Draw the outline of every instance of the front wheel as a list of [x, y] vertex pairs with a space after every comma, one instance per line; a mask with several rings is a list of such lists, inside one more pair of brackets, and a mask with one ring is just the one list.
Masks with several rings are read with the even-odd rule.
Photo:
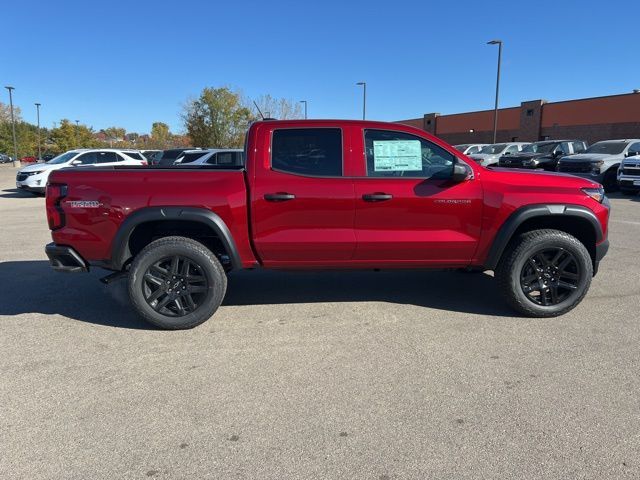
[[586, 248], [579, 240], [565, 232], [554, 230], [536, 230], [523, 234], [510, 246], [501, 259], [495, 272], [499, 287], [508, 304], [521, 314], [532, 317], [554, 317], [568, 312], [581, 302], [589, 288], [593, 274], [593, 266], [591, 258]]
[[602, 184], [606, 193], [614, 192], [618, 190], [617, 176], [617, 172], [615, 168], [612, 168], [605, 173]]
[[227, 281], [224, 269], [214, 254], [201, 243], [185, 237], [173, 236], [159, 239], [146, 246], [135, 258], [130, 269], [129, 286], [129, 297], [136, 311], [145, 319], [156, 326], [166, 329], [185, 329], [194, 327], [204, 322], [212, 316], [221, 304], [226, 291]]

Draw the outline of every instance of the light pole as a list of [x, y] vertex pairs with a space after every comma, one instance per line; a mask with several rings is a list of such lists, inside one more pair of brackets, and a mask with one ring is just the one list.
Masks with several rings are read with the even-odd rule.
[[498, 59], [497, 68], [496, 91], [495, 97], [494, 118], [493, 141], [494, 145], [496, 143], [497, 131], [498, 113], [499, 91], [500, 76], [501, 60], [501, 55], [503, 42], [500, 40], [493, 40], [486, 43], [492, 45], [498, 45]]
[[37, 132], [38, 152], [38, 160], [42, 160], [41, 152], [40, 125], [40, 108], [41, 104], [39, 103], [35, 103], [35, 104], [37, 111]]
[[79, 120], [75, 120], [76, 125], [75, 132], [75, 145], [77, 149], [78, 147], [78, 128]]
[[305, 100], [299, 100], [301, 101], [299, 102], [304, 104], [304, 119], [307, 119], [307, 101]]
[[14, 155], [13, 167], [19, 167], [20, 163], [18, 157], [17, 141], [16, 137], [15, 122], [13, 105], [12, 98], [12, 92], [15, 88], [11, 86], [4, 86], [9, 91], [10, 107], [11, 120], [12, 124], [12, 129], [14, 148]]
[[358, 86], [363, 86], [363, 120], [365, 120], [366, 116], [366, 82], [359, 82], [355, 84]]

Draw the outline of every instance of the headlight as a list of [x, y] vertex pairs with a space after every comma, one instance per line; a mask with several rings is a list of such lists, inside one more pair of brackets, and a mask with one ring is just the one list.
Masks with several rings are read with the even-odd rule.
[[44, 171], [34, 171], [32, 172], [25, 172], [26, 176], [31, 176], [39, 174], [43, 172]]
[[602, 187], [598, 187], [600, 188], [582, 188], [581, 190], [590, 197], [600, 203], [604, 200], [605, 196], [604, 188]]
[[605, 162], [601, 160], [592, 163], [592, 168], [595, 173], [600, 173], [600, 169], [604, 163]]

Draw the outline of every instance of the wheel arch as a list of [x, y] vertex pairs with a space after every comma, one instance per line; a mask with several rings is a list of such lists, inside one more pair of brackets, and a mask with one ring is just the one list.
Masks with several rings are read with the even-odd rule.
[[499, 229], [494, 239], [484, 264], [485, 269], [494, 270], [510, 242], [523, 232], [539, 229], [553, 229], [563, 231], [574, 236], [583, 243], [589, 252], [595, 267], [597, 262], [596, 253], [596, 245], [604, 240], [602, 228], [595, 214], [587, 208], [579, 205], [544, 204], [522, 207], [511, 214]]
[[[200, 241], [212, 250], [216, 250], [213, 246], [219, 246], [228, 257], [232, 268], [241, 268], [241, 260], [233, 237], [225, 222], [215, 213], [207, 209], [195, 207], [147, 207], [136, 211], [128, 216], [121, 225], [116, 234], [112, 243], [110, 268], [116, 270], [122, 270], [130, 260], [147, 244], [152, 241], [154, 233], [160, 237], [173, 235], [184, 236]], [[216, 243], [207, 242], [203, 239], [216, 239]]]

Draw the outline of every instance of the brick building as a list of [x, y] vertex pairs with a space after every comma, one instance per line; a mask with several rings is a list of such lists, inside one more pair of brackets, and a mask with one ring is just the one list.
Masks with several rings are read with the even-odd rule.
[[[538, 100], [522, 102], [519, 107], [503, 108], [498, 110], [498, 122], [497, 141], [534, 141], [548, 139], [571, 138], [587, 140], [590, 144], [603, 139], [630, 138], [640, 138], [640, 91], [632, 93], [557, 102]], [[473, 143], [491, 143], [493, 136], [493, 110], [446, 115], [432, 113], [426, 114], [421, 118], [397, 121], [428, 131], [452, 144]]]

